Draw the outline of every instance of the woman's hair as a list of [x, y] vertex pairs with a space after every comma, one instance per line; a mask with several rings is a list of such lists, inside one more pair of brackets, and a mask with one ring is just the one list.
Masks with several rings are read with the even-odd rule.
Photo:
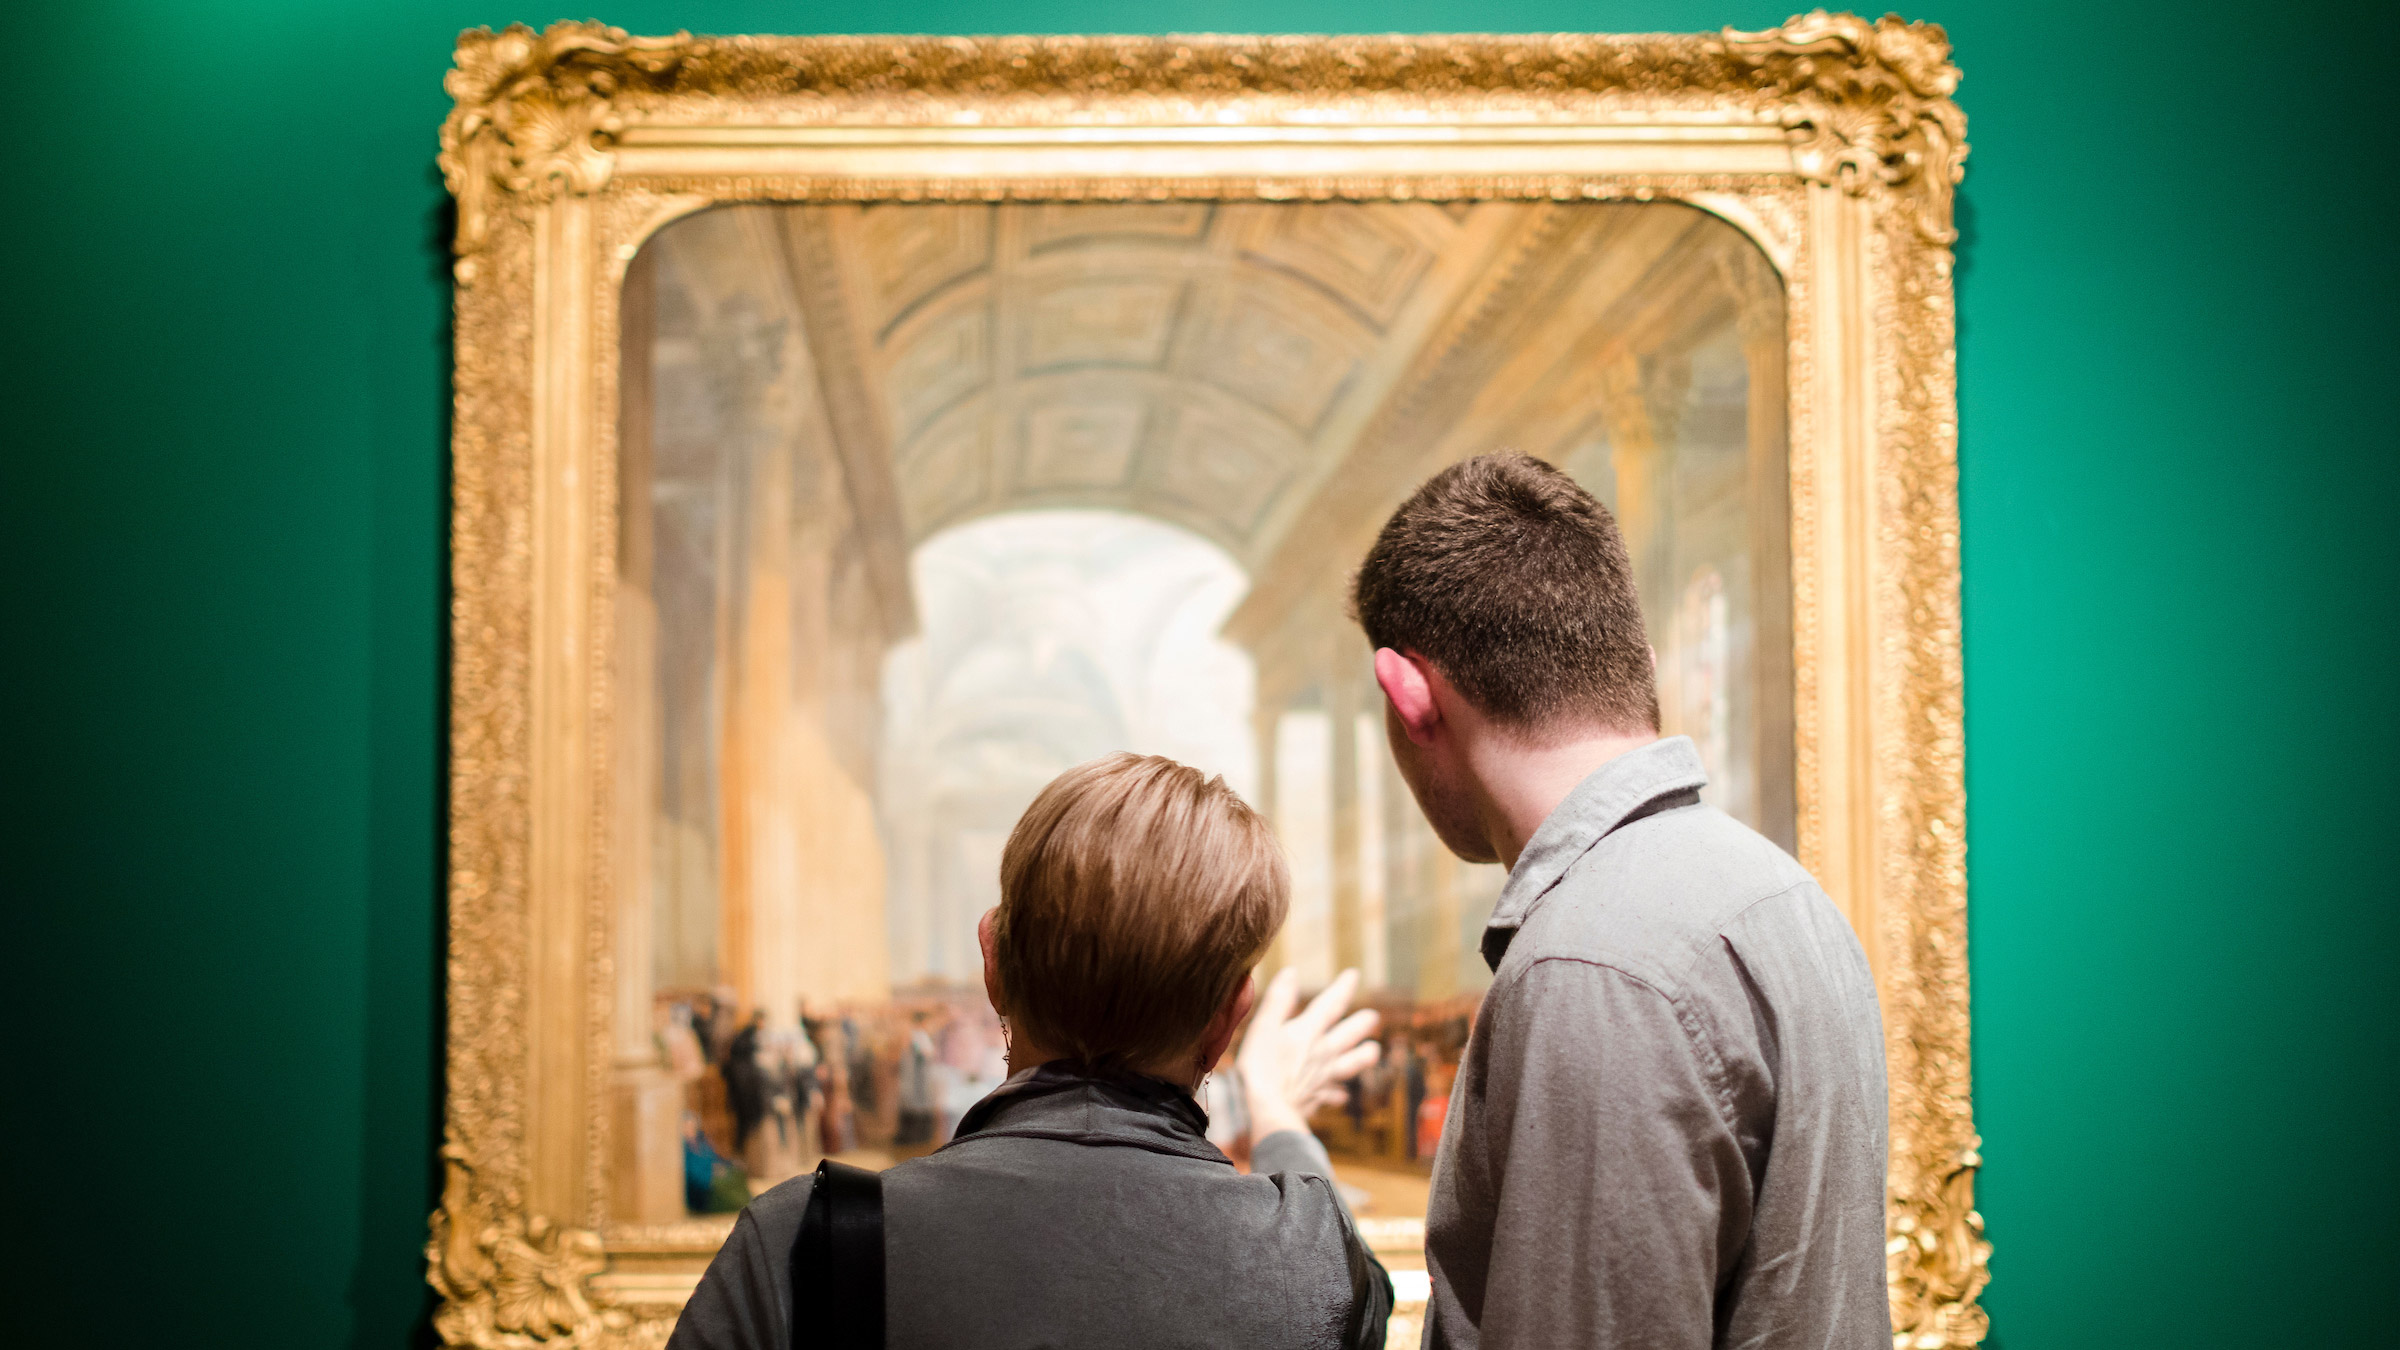
[[1047, 786], [1021, 817], [1003, 852], [994, 945], [1003, 1011], [1023, 1035], [1056, 1053], [1111, 1067], [1152, 1065], [1191, 1047], [1262, 956], [1288, 909], [1288, 867], [1267, 823], [1220, 779], [1165, 758], [1118, 753], [1073, 768]]

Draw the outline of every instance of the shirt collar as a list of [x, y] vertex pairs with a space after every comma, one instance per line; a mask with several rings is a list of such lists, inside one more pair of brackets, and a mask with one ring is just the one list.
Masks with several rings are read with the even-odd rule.
[[1188, 1090], [1162, 1080], [1120, 1069], [1093, 1068], [1071, 1060], [1055, 1060], [1014, 1075], [965, 1113], [955, 1131], [952, 1146], [977, 1137], [1029, 1137], [1059, 1139], [1086, 1144], [1127, 1146], [1217, 1162], [1227, 1159], [1206, 1137], [1208, 1116]]
[[1578, 784], [1543, 821], [1525, 845], [1497, 899], [1482, 942], [1483, 956], [1495, 971], [1513, 937], [1567, 870], [1608, 834], [1635, 819], [1669, 807], [1694, 803], [1707, 778], [1692, 741], [1683, 735], [1658, 740], [1608, 760]]

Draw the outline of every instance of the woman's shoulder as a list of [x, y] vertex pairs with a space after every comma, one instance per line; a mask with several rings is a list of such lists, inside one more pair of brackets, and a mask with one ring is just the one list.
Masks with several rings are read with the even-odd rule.
[[1192, 1343], [1196, 1325], [1216, 1329], [1201, 1343], [1267, 1347], [1319, 1344], [1294, 1331], [1376, 1316], [1381, 1279], [1328, 1178], [1304, 1170], [1241, 1173], [1226, 1163], [1133, 1148], [1018, 1137], [985, 1138], [887, 1172], [889, 1254], [895, 1343], [973, 1344], [978, 1330], [1006, 1328], [1031, 1342], [1066, 1345]]
[[759, 1257], [786, 1253], [799, 1238], [799, 1220], [809, 1209], [809, 1191], [816, 1183], [816, 1171], [803, 1173], [758, 1192], [734, 1219], [734, 1229], [725, 1236], [725, 1247], [718, 1248], [718, 1264], [748, 1264]]
[[800, 1215], [805, 1210], [815, 1177], [813, 1172], [802, 1172], [756, 1195], [743, 1212], [755, 1223], [783, 1226], [795, 1232]]
[[784, 1344], [782, 1303], [789, 1285], [789, 1258], [814, 1178], [805, 1173], [759, 1194], [745, 1207], [679, 1317], [667, 1350], [755, 1350]]
[[1019, 1136], [979, 1136], [885, 1172], [889, 1211], [895, 1224], [913, 1230], [992, 1226], [1024, 1232], [1059, 1226], [1083, 1232], [1149, 1232], [1162, 1223], [1184, 1231], [1234, 1234], [1269, 1247], [1305, 1249], [1342, 1243], [1347, 1214], [1319, 1153], [1294, 1149], [1288, 1158], [1272, 1151], [1254, 1160], [1255, 1171], [1240, 1172], [1225, 1157]]

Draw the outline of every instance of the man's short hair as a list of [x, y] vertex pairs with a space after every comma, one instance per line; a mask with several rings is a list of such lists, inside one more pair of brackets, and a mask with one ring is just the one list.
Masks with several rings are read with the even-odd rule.
[[1453, 464], [1427, 480], [1387, 521], [1354, 579], [1352, 607], [1370, 642], [1429, 660], [1474, 706], [1501, 723], [1532, 731], [1571, 720], [1634, 734], [1657, 731], [1659, 717], [1654, 670], [1625, 541], [1606, 508], [1571, 478], [1543, 461], [1518, 454], [1494, 454]]
[[1020, 819], [1004, 849], [994, 947], [1004, 1011], [1019, 1032], [1048, 1049], [1102, 1067], [1148, 1066], [1191, 1048], [1266, 951], [1288, 908], [1288, 866], [1268, 824], [1221, 780], [1166, 758], [1118, 753], [1073, 768], [1047, 786]]

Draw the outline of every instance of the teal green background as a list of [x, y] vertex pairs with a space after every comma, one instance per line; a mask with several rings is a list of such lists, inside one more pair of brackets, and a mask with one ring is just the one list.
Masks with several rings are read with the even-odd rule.
[[[8, 1263], [19, 1344], [399, 1346], [425, 1335], [420, 1256], [437, 1137], [447, 313], [434, 142], [451, 39], [461, 26], [556, 14], [438, 0], [341, 6], [117, 0], [20, 14], [7, 108], [0, 538], [7, 590], [4, 903]], [[2396, 1257], [2392, 1124], [2400, 1102], [2394, 906], [2396, 553], [2394, 160], [2384, 127], [2389, 10], [2350, 1], [2279, 19], [2239, 6], [1946, 0], [1973, 140], [1959, 269], [1974, 1018], [1997, 1347], [2232, 1346], [2384, 1340]], [[642, 31], [1690, 30], [1781, 21], [1755, 0], [1454, 4], [1330, 1], [640, 3], [604, 15]]]

